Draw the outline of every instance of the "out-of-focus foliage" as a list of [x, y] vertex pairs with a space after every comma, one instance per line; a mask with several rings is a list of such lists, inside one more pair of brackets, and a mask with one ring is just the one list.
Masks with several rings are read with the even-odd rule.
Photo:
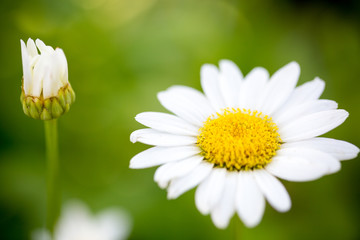
[[94, 211], [116, 205], [126, 208], [134, 217], [134, 228], [130, 239], [225, 239], [233, 235], [234, 227], [239, 227], [243, 239], [358, 239], [360, 219], [359, 159], [344, 162], [340, 172], [309, 183], [285, 183], [294, 203], [289, 213], [278, 213], [268, 206], [262, 223], [254, 229], [247, 229], [237, 221], [225, 231], [216, 229], [208, 216], [202, 216], [195, 208], [193, 190], [177, 199], [168, 201], [165, 193], [152, 181], [154, 169], [128, 170], [129, 161], [133, 155], [147, 148], [144, 144], [130, 144], [129, 133], [141, 127], [133, 118], [137, 113], [145, 111], [165, 111], [156, 99], [156, 93], [177, 83], [200, 89], [199, 76], [200, 66], [205, 63], [215, 63], [224, 58], [234, 60], [246, 75], [253, 67], [262, 66], [273, 72], [292, 60], [299, 61], [302, 71], [299, 83], [311, 80], [316, 76], [323, 78], [327, 85], [322, 97], [337, 100], [339, 107], [350, 111], [350, 118], [341, 126], [326, 136], [350, 141], [360, 147], [360, 109], [360, 40], [359, 1], [342, 1], [258, 0], [248, 1], [222, 0], [66, 0], [58, 1], [36, 0], [1, 0], [0, 7], [1, 36], [0, 48], [0, 239], [27, 239], [33, 229], [43, 227], [45, 212], [45, 164], [43, 123], [24, 116], [19, 99], [22, 71], [19, 39], [40, 38], [49, 45], [62, 47], [67, 57], [69, 68], [69, 79], [77, 95], [77, 99], [69, 113], [59, 119], [59, 136], [63, 201], [75, 198], [87, 202]]

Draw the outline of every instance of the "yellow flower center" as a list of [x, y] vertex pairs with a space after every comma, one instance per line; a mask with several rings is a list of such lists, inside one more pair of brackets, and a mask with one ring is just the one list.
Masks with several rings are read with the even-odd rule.
[[275, 155], [281, 144], [281, 140], [277, 131], [278, 129], [275, 123], [266, 115], [264, 115], [260, 112], [236, 108], [238, 109], [226, 109], [221, 113], [209, 117], [205, 122], [203, 127], [199, 129], [200, 133], [197, 138], [197, 144], [202, 150], [202, 154], [205, 160], [213, 164], [218, 167], [223, 167], [229, 170], [249, 170], [262, 168], [271, 161], [273, 156]]

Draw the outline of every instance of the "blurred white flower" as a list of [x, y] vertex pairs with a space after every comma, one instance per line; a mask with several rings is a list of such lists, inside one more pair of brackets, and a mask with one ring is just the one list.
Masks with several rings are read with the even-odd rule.
[[75, 94], [68, 80], [68, 69], [66, 57], [62, 49], [58, 48], [54, 50], [51, 46], [47, 46], [40, 40], [36, 38], [36, 44], [30, 37], [26, 44], [20, 39], [23, 69], [23, 78], [21, 100], [23, 107], [24, 113], [32, 118], [46, 120], [57, 118], [68, 111], [71, 105], [75, 100]]
[[[91, 214], [88, 208], [82, 203], [78, 201], [72, 201], [65, 205], [55, 229], [54, 240], [120, 240], [127, 239], [130, 233], [132, 225], [130, 215], [124, 211], [118, 208], [110, 208], [102, 211], [95, 216]], [[33, 233], [33, 240], [51, 240], [50, 236], [45, 230], [38, 230]]]
[[161, 188], [168, 188], [168, 199], [174, 199], [198, 185], [195, 195], [195, 202], [198, 209], [202, 214], [210, 214], [215, 225], [219, 228], [226, 228], [236, 212], [247, 227], [253, 227], [260, 223], [265, 209], [265, 198], [272, 207], [281, 212], [288, 211], [291, 207], [290, 197], [284, 186], [276, 177], [290, 181], [311, 181], [340, 170], [340, 161], [355, 158], [360, 151], [357, 147], [347, 142], [328, 138], [317, 137], [341, 125], [349, 115], [345, 110], [337, 109], [338, 105], [335, 101], [319, 99], [324, 89], [325, 82], [317, 78], [296, 88], [301, 69], [296, 62], [289, 63], [270, 77], [266, 69], [257, 67], [244, 77], [238, 67], [230, 60], [221, 60], [219, 70], [215, 65], [205, 64], [201, 69], [201, 84], [205, 94], [186, 86], [174, 86], [158, 94], [158, 99], [164, 107], [176, 115], [154, 112], [146, 112], [138, 114], [135, 119], [149, 128], [137, 130], [131, 134], [129, 140], [155, 146], [136, 155], [130, 160], [130, 168], [139, 169], [161, 165], [156, 171], [154, 178]]

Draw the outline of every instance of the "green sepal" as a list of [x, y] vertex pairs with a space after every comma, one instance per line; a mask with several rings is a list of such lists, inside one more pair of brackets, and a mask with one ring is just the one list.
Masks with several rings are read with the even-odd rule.
[[22, 103], [22, 107], [24, 112], [26, 115], [32, 117], [29, 115], [29, 111], [27, 106], [26, 103], [25, 99], [23, 99]]
[[52, 117], [48, 110], [46, 108], [44, 109], [43, 110], [40, 117], [42, 121], [43, 120], [51, 120], [52, 118]]
[[58, 98], [59, 102], [62, 107], [63, 108], [67, 107], [66, 106], [66, 103], [65, 94], [63, 90], [61, 89], [60, 89], [58, 94]]
[[71, 104], [72, 102], [72, 97], [70, 92], [69, 89], [66, 89], [65, 94], [66, 99], [66, 103]]
[[64, 111], [62, 107], [57, 99], [58, 98], [53, 98], [52, 101], [52, 107], [51, 112], [52, 110], [52, 116], [53, 118], [57, 118], [61, 116], [62, 115]]
[[32, 97], [26, 97], [25, 100], [27, 106], [30, 107], [32, 101]]
[[68, 112], [70, 108], [70, 104], [66, 104], [64, 113], [67, 113]]
[[43, 100], [42, 94], [40, 97], [29, 96], [25, 95], [24, 91], [22, 91], [20, 98], [22, 105], [23, 110], [26, 115], [34, 119], [49, 120], [58, 118], [65, 113], [69, 111], [71, 105], [75, 100], [75, 94], [73, 90], [70, 85], [66, 85], [66, 86], [60, 89], [57, 96], [51, 97]]
[[23, 91], [22, 92], [20, 96], [20, 101], [23, 102], [25, 98], [25, 95]]
[[46, 108], [50, 115], [51, 115], [51, 111], [52, 103], [51, 98], [47, 98], [49, 99], [44, 100], [44, 107]]
[[29, 105], [29, 112], [31, 117], [35, 119], [39, 119], [40, 117], [40, 115], [34, 102], [32, 100]]
[[75, 93], [71, 87], [70, 85], [69, 90], [69, 91], [71, 95], [72, 102], [70, 104], [74, 102], [75, 102], [75, 97], [76, 99]]
[[39, 113], [41, 113], [43, 108], [43, 104], [41, 100], [38, 98], [34, 98], [34, 102], [37, 109]]

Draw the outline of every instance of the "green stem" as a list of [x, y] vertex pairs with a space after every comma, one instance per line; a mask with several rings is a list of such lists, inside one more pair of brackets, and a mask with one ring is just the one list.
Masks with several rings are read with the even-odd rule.
[[58, 142], [57, 123], [57, 119], [52, 120], [44, 121], [45, 127], [46, 152], [47, 158], [47, 202], [46, 223], [46, 227], [52, 236], [53, 236], [55, 225], [60, 213], [60, 200], [59, 191], [60, 193], [59, 184], [59, 175], [58, 171], [59, 167], [58, 154]]
[[235, 218], [233, 222], [233, 238], [234, 240], [238, 240], [242, 239], [241, 235], [241, 231], [242, 223], [237, 215], [236, 217], [235, 215]]

